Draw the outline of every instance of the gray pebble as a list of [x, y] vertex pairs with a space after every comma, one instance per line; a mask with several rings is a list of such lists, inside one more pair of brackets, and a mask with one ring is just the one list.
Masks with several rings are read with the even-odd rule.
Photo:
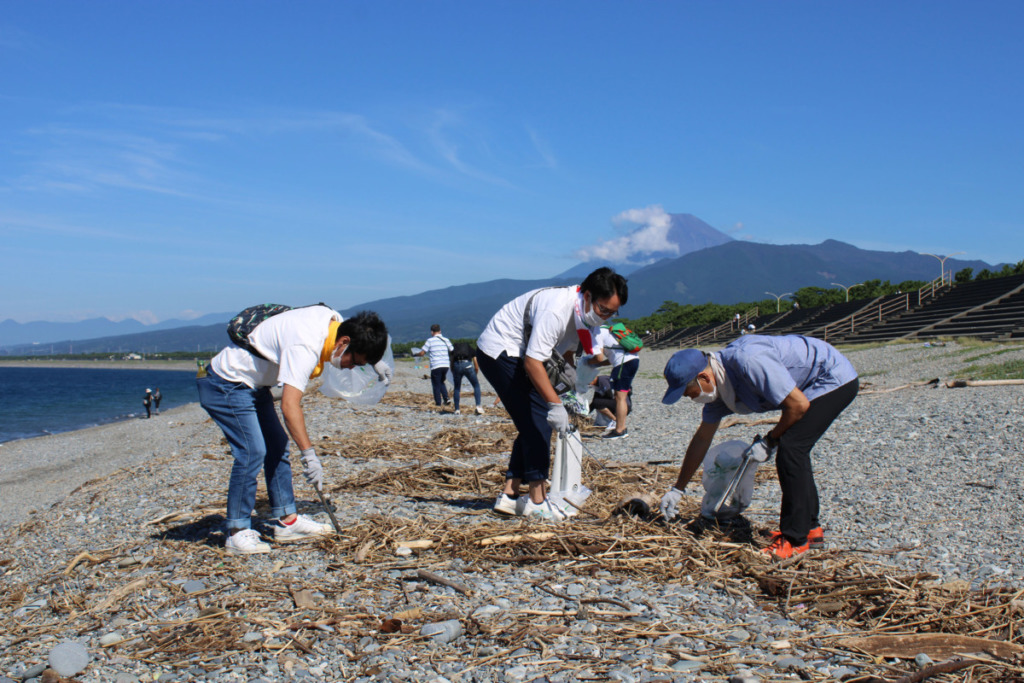
[[188, 580], [181, 587], [185, 594], [192, 594], [206, 590], [206, 585], [202, 581], [196, 580]]
[[89, 664], [90, 656], [85, 646], [76, 641], [63, 641], [51, 649], [48, 658], [49, 666], [62, 676], [67, 677], [73, 676], [86, 668]]
[[419, 634], [432, 637], [436, 643], [449, 643], [461, 636], [463, 631], [461, 621], [453, 619], [441, 622], [427, 624], [422, 627]]

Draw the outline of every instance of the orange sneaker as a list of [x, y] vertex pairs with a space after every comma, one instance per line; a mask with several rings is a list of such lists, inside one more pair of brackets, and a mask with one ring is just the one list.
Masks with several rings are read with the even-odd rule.
[[796, 546], [792, 545], [790, 541], [780, 534], [767, 546], [761, 551], [773, 557], [773, 559], [788, 559], [796, 555], [807, 552], [810, 544], [806, 542], [802, 545]]
[[[810, 549], [820, 549], [824, 547], [824, 533], [820, 526], [808, 531], [807, 542]], [[772, 531], [769, 538], [773, 541], [782, 535], [780, 531]]]

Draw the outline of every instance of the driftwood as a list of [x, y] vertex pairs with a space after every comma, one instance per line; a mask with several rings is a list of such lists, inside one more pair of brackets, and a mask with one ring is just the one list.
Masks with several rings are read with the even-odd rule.
[[996, 386], [1017, 386], [1024, 385], [1024, 379], [985, 380], [972, 380], [956, 379], [946, 383], [947, 388], [981, 387]]
[[997, 657], [1008, 658], [1024, 653], [1024, 646], [1003, 640], [993, 640], [956, 634], [936, 633], [923, 633], [908, 635], [876, 635], [863, 637], [845, 638], [837, 642], [842, 646], [860, 650], [876, 656], [912, 659], [918, 654], [924, 653], [934, 660], [946, 659], [959, 654], [978, 652], [986, 652]]

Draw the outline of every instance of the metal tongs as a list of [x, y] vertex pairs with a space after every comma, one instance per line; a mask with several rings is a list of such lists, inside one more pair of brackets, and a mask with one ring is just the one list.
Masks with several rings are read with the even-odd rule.
[[742, 461], [723, 493], [712, 510], [716, 516], [725, 503], [732, 498], [739, 483], [740, 482], [752, 463], [758, 463], [765, 462], [768, 458], [769, 450], [761, 451], [758, 448], [758, 453], [764, 453], [763, 459], [756, 458], [754, 452], [754, 445], [763, 440], [759, 435], [749, 447], [742, 454]]

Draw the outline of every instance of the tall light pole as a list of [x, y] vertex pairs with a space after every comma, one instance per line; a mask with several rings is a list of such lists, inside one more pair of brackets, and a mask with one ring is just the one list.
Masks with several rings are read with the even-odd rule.
[[777, 299], [777, 313], [781, 312], [780, 311], [780, 306], [781, 298], [787, 296], [791, 296], [793, 293], [786, 293], [779, 295], [777, 295], [771, 292], [765, 292], [765, 293], [774, 297]]
[[858, 283], [847, 287], [839, 283], [831, 283], [832, 285], [840, 287], [844, 289], [846, 296], [846, 302], [850, 301], [849, 300], [849, 290], [857, 286], [861, 286], [865, 283]]
[[931, 256], [937, 258], [940, 262], [940, 276], [943, 282], [945, 282], [945, 277], [944, 264], [946, 260], [952, 256], [963, 254], [966, 253], [963, 251], [959, 251], [943, 256], [927, 253], [921, 253], [922, 255]]

